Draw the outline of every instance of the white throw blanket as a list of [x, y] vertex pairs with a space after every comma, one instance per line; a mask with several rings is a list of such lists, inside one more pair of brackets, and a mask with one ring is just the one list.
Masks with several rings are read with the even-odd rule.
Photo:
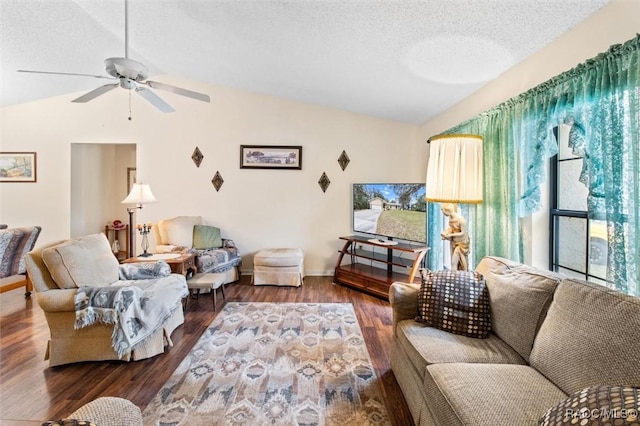
[[127, 285], [133, 281], [122, 281], [117, 285], [106, 287], [82, 287], [77, 290], [75, 298], [76, 319], [75, 328], [79, 329], [96, 323], [113, 324], [112, 345], [120, 358], [130, 351], [166, 324], [174, 309], [178, 306], [177, 302], [188, 294], [187, 285], [179, 280], [168, 282], [162, 279], [137, 280], [135, 285]]

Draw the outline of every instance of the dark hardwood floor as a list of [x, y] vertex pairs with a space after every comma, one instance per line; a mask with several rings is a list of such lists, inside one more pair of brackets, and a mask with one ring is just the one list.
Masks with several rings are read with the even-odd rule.
[[[184, 322], [172, 335], [174, 345], [164, 353], [150, 359], [132, 362], [87, 362], [49, 368], [44, 356], [49, 331], [44, 315], [33, 296], [25, 301], [23, 289], [18, 289], [0, 294], [0, 426], [35, 424], [42, 421], [62, 418], [86, 403], [100, 396], [116, 396], [129, 399], [143, 410], [186, 355], [221, 309], [223, 302], [219, 292], [217, 312], [212, 312], [210, 294], [203, 295], [196, 299], [190, 299]], [[225, 287], [227, 301], [300, 302], [349, 302], [353, 304], [374, 366], [377, 372], [393, 424], [403, 426], [413, 425], [413, 421], [389, 364], [392, 314], [388, 302], [332, 283], [332, 277], [307, 277], [302, 287], [298, 288], [250, 285], [250, 276], [243, 276], [239, 281]]]

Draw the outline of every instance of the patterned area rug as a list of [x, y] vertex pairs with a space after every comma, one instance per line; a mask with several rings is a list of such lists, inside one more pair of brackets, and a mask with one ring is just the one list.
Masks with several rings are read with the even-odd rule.
[[237, 303], [229, 302], [216, 318], [156, 396], [143, 412], [144, 425], [390, 425], [378, 382], [352, 305], [337, 303], [305, 304], [301, 303]]

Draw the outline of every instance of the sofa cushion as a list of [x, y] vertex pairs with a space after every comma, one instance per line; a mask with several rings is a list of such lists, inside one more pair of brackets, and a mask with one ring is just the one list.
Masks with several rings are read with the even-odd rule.
[[640, 389], [636, 388], [619, 386], [600, 385], [586, 388], [571, 395], [548, 410], [539, 420], [540, 426], [570, 426], [578, 423], [591, 425], [640, 424]]
[[109, 242], [103, 232], [67, 241], [61, 244], [50, 247], [42, 251], [42, 258], [53, 279], [60, 288], [73, 288], [85, 286], [94, 287], [106, 286], [119, 280], [119, 263], [111, 251]]
[[447, 363], [428, 366], [424, 382], [426, 393], [430, 395], [429, 408], [436, 424], [485, 426], [505, 425], [532, 426], [538, 424], [538, 420], [550, 406], [565, 398], [566, 394], [534, 369], [524, 365], [488, 364], [464, 364]]
[[489, 293], [492, 319], [492, 331], [520, 354], [524, 359], [528, 361], [535, 337], [540, 325], [544, 319], [555, 290], [563, 276], [554, 272], [546, 271], [505, 259], [496, 257], [484, 257], [475, 270], [484, 276]]
[[524, 360], [509, 346], [491, 332], [485, 339], [478, 339], [451, 333], [431, 327], [427, 327], [412, 320], [404, 320], [398, 322], [396, 331], [397, 335], [395, 342], [407, 356], [418, 372], [425, 373], [428, 365], [440, 363], [490, 363], [525, 364]]
[[220, 228], [212, 226], [202, 225], [195, 225], [193, 228], [193, 248], [198, 249], [203, 249], [218, 248], [222, 247], [222, 241]]
[[604, 384], [611, 384], [640, 387], [640, 298], [629, 296], [596, 284], [573, 279], [564, 279], [558, 287], [546, 318], [540, 329], [531, 353], [530, 364], [555, 383], [560, 388], [569, 394], [593, 385]]
[[164, 245], [170, 245], [186, 247], [193, 247], [193, 229], [195, 225], [202, 225], [203, 221], [201, 216], [180, 216], [170, 219], [158, 221], [158, 231], [161, 239], [160, 243]]
[[491, 330], [491, 321], [489, 300], [484, 278], [478, 272], [458, 271], [432, 271], [423, 269], [421, 272], [422, 282], [418, 295], [418, 314], [416, 321], [456, 334], [479, 338], [485, 338]]

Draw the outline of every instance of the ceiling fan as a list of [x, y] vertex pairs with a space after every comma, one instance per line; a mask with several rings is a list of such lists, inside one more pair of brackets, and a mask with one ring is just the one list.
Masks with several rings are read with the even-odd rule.
[[125, 0], [125, 58], [117, 57], [107, 58], [104, 62], [106, 71], [109, 76], [62, 72], [23, 70], [17, 70], [19, 72], [62, 75], [91, 77], [112, 80], [117, 80], [117, 82], [103, 85], [71, 101], [74, 102], [85, 103], [118, 87], [129, 90], [133, 90], [161, 111], [166, 113], [175, 111], [172, 107], [152, 91], [147, 88], [163, 90], [208, 103], [210, 99], [209, 95], [155, 81], [147, 80], [148, 74], [148, 68], [140, 62], [128, 58], [128, 1]]

